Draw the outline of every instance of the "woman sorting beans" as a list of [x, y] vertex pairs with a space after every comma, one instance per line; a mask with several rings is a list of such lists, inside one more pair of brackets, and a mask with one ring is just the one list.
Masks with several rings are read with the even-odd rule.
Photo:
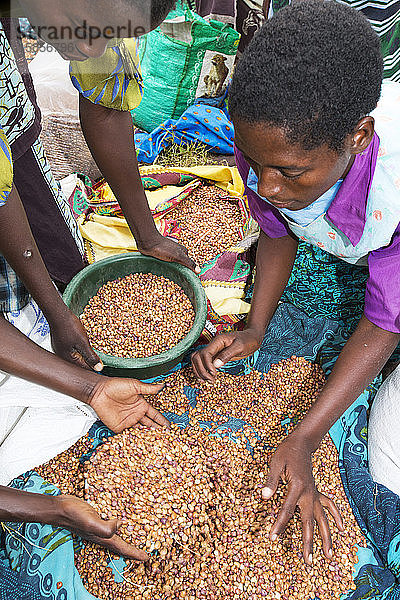
[[[245, 330], [220, 334], [205, 348], [195, 353], [191, 359], [198, 378], [213, 381], [219, 368], [229, 361], [249, 356], [267, 342], [268, 329], [291, 274], [299, 244], [303, 253], [313, 246], [322, 255], [331, 255], [337, 262], [346, 261], [356, 272], [367, 269], [364, 312], [343, 346], [330, 375], [317, 399], [304, 418], [282, 442], [272, 457], [263, 496], [267, 499], [276, 493], [280, 479], [289, 483], [287, 496], [270, 532], [272, 541], [283, 532], [297, 507], [301, 513], [303, 532], [303, 556], [308, 565], [312, 563], [314, 522], [318, 525], [326, 558], [332, 557], [331, 538], [325, 509], [331, 513], [338, 527], [342, 527], [340, 516], [332, 502], [316, 489], [311, 468], [311, 458], [325, 434], [382, 369], [398, 344], [400, 337], [399, 265], [400, 259], [400, 162], [398, 157], [400, 133], [400, 84], [382, 82], [383, 66], [379, 41], [364, 16], [348, 7], [328, 1], [310, 0], [281, 9], [257, 34], [238, 63], [230, 89], [229, 106], [235, 128], [236, 162], [244, 183], [250, 209], [261, 228], [256, 261], [256, 277], [251, 308]], [[298, 287], [298, 297], [308, 287], [306, 278]]]
[[[102, 520], [90, 506], [78, 498], [29, 493], [8, 486], [14, 478], [66, 449], [86, 433], [98, 418], [115, 433], [138, 424], [150, 427], [165, 427], [169, 422], [148, 403], [142, 394], [156, 394], [163, 386], [145, 384], [134, 379], [114, 379], [99, 375], [103, 365], [90, 345], [82, 324], [66, 306], [51, 280], [31, 230], [19, 193], [18, 174], [22, 171], [14, 162], [15, 120], [6, 104], [6, 90], [15, 89], [19, 92], [25, 87], [15, 64], [10, 64], [13, 54], [0, 25], [2, 104], [0, 131], [0, 448], [0, 521], [39, 522], [66, 528], [117, 552], [138, 560], [147, 560], [147, 554], [122, 541], [116, 534], [120, 524], [118, 520]], [[106, 147], [109, 167], [118, 177], [109, 176], [139, 221], [142, 243], [147, 229], [155, 243], [142, 248], [143, 252], [167, 260], [178, 260], [194, 268], [183, 248], [162, 238], [156, 229], [141, 186], [132, 139], [132, 123], [129, 110], [121, 97], [117, 98], [118, 88], [140, 99], [140, 78], [132, 60], [130, 76], [126, 75], [120, 61], [121, 41], [108, 49], [111, 32], [125, 30], [130, 18], [138, 34], [158, 26], [173, 5], [172, 1], [160, 0], [140, 4], [135, 0], [120, 0], [117, 4], [105, 1], [25, 2], [11, 2], [12, 9], [28, 17], [35, 26], [41, 24], [43, 37], [47, 30], [82, 30], [70, 43], [63, 57], [75, 60], [75, 83], [85, 80], [81, 71], [89, 72], [91, 93], [95, 93], [94, 74], [102, 75], [99, 65], [91, 70], [89, 58], [101, 61], [104, 54], [111, 55], [119, 65], [114, 70], [124, 83], [116, 79], [109, 94], [96, 92], [96, 100], [108, 95], [126, 111], [86, 106], [86, 111], [96, 110], [97, 152]], [[42, 203], [34, 211], [40, 222], [40, 231], [54, 235], [53, 244], [47, 252], [67, 278], [64, 268], [72, 270], [71, 276], [83, 265], [65, 245], [49, 206]], [[0, 561], [0, 596], [5, 598], [18, 576]], [[24, 174], [29, 183], [27, 195], [43, 198], [42, 182], [27, 170]], [[42, 155], [36, 161], [36, 168], [47, 175], [49, 170]], [[87, 39], [87, 24], [93, 24], [100, 35]], [[23, 132], [34, 112], [33, 106], [25, 119], [21, 119]], [[72, 218], [66, 209], [61, 218], [64, 227]], [[125, 136], [114, 135], [118, 124], [125, 129]], [[53, 274], [53, 278], [66, 284], [70, 279]], [[56, 181], [50, 179], [49, 187], [58, 189]], [[30, 144], [35, 134], [29, 129]], [[22, 97], [16, 93], [18, 107]], [[114, 140], [117, 136], [119, 141], [117, 151]], [[105, 86], [112, 81], [111, 76], [106, 81]], [[85, 102], [90, 94], [84, 92]]]

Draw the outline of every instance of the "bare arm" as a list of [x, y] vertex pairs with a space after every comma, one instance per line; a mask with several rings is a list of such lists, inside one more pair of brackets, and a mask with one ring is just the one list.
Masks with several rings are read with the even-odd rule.
[[84, 329], [78, 318], [68, 309], [52, 282], [40, 254], [33, 236], [23, 207], [18, 192], [14, 186], [5, 205], [0, 207], [0, 252], [15, 271], [38, 304], [46, 318], [50, 326], [53, 348], [60, 357], [80, 365], [86, 368], [102, 369], [102, 364], [97, 355], [91, 347]]
[[291, 273], [298, 246], [298, 240], [289, 235], [278, 238], [269, 238], [265, 233], [261, 232], [259, 240], [256, 261], [256, 277], [250, 312], [247, 321], [247, 328], [255, 330], [262, 339], [288, 281]]
[[331, 512], [338, 526], [342, 528], [341, 519], [333, 503], [316, 489], [312, 474], [311, 459], [312, 455], [330, 428], [363, 391], [380, 371], [398, 344], [400, 335], [386, 331], [373, 324], [363, 315], [356, 330], [345, 345], [324, 387], [315, 403], [295, 429], [281, 444], [272, 458], [267, 482], [263, 492], [264, 498], [270, 498], [275, 492], [282, 476], [288, 483], [288, 491], [286, 499], [270, 533], [271, 538], [282, 533], [298, 505], [300, 509], [303, 527], [303, 552], [305, 561], [311, 565], [313, 548], [314, 521], [316, 521], [322, 538], [325, 556], [332, 557], [332, 546], [328, 523], [323, 508]]
[[0, 521], [7, 522], [38, 522], [68, 529], [84, 538], [101, 545], [118, 554], [126, 556], [134, 560], [145, 561], [149, 558], [146, 553], [128, 544], [116, 535], [121, 522], [116, 519], [112, 520], [102, 520], [92, 508], [82, 500], [71, 496], [54, 496], [27, 492], [3, 486], [0, 486]]
[[101, 376], [96, 373], [71, 363], [40, 347], [24, 335], [1, 316], [0, 321], [0, 369], [11, 374], [88, 403], [96, 386], [101, 381]]
[[119, 203], [137, 244], [139, 251], [163, 260], [178, 262], [194, 270], [196, 265], [188, 256], [185, 248], [173, 241], [163, 237], [156, 228], [147, 200], [140, 177], [135, 149], [133, 123], [129, 112], [111, 109], [94, 104], [80, 95], [80, 116], [82, 129], [87, 143], [100, 170], [110, 186]]
[[34, 239], [21, 201], [17, 190], [14, 186], [6, 203], [0, 207], [0, 252], [18, 275], [36, 301], [49, 322], [55, 321], [63, 316], [68, 312], [67, 308], [52, 282], [45, 266]]
[[256, 263], [256, 277], [251, 307], [246, 327], [242, 332], [222, 333], [215, 337], [206, 348], [194, 353], [192, 357], [193, 368], [198, 378], [213, 381], [215, 377], [217, 368], [232, 360], [238, 360], [254, 353], [261, 344], [267, 327], [274, 313], [289, 278], [297, 251], [297, 240], [289, 235], [278, 238], [269, 238], [265, 233], [261, 232], [258, 245]]
[[400, 341], [400, 335], [384, 330], [370, 322], [364, 315], [360, 321], [355, 331], [344, 347], [324, 387], [317, 400], [304, 419], [295, 430], [297, 434], [307, 440], [311, 449], [315, 450], [329, 429], [380, 372]]
[[[138, 422], [148, 426], [157, 427], [168, 425], [168, 421], [144, 399], [142, 394], [159, 392], [160, 386], [152, 386], [130, 379], [110, 379], [65, 360], [39, 347], [8, 322], [0, 315], [0, 369], [9, 373], [77, 399], [92, 406], [104, 423], [117, 432]], [[25, 284], [38, 303], [50, 324], [66, 331], [70, 339], [80, 338], [83, 345], [87, 339], [77, 318], [68, 310], [50, 279], [34, 240], [18, 194], [14, 187], [5, 206], [0, 207], [0, 251]], [[92, 508], [79, 499], [64, 496], [52, 497], [20, 491], [0, 486], [0, 521], [42, 522], [67, 528], [85, 538], [105, 546], [111, 550], [138, 560], [147, 560], [147, 555], [122, 541], [116, 534], [119, 525], [118, 521], [102, 521]], [[87, 342], [86, 350], [93, 361], [99, 361]]]

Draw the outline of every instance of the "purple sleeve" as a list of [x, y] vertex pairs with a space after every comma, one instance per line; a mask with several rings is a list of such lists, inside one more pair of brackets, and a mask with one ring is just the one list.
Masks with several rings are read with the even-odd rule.
[[364, 312], [369, 321], [383, 329], [395, 333], [400, 333], [400, 223], [394, 234], [390, 245], [371, 252], [368, 259], [369, 271], [369, 277], [366, 289]]
[[248, 202], [250, 212], [253, 217], [267, 236], [273, 238], [285, 237], [290, 231], [285, 221], [280, 215], [278, 210], [271, 206], [263, 200], [247, 186], [247, 180], [250, 167], [244, 158], [242, 153], [234, 146], [236, 165], [243, 181]]

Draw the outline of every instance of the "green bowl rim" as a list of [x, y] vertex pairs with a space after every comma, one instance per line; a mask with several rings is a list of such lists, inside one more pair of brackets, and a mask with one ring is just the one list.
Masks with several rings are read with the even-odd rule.
[[96, 351], [104, 366], [117, 369], [144, 369], [160, 365], [168, 362], [184, 354], [197, 340], [200, 336], [205, 326], [207, 314], [207, 303], [205, 291], [198, 276], [187, 267], [175, 262], [168, 262], [134, 252], [130, 252], [111, 256], [92, 263], [77, 273], [67, 286], [63, 294], [63, 299], [69, 308], [72, 295], [76, 289], [85, 278], [88, 271], [97, 271], [103, 265], [114, 262], [124, 262], [134, 257], [140, 261], [162, 263], [166, 269], [170, 268], [181, 273], [189, 282], [193, 289], [199, 301], [199, 303], [192, 328], [186, 336], [176, 345], [172, 348], [154, 356], [143, 358], [129, 358], [115, 357], [104, 353], [100, 351]]

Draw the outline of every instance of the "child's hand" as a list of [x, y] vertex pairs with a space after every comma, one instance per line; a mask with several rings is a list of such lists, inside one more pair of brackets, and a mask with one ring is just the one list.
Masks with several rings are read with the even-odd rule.
[[246, 329], [242, 332], [222, 333], [218, 335], [203, 349], [195, 352], [192, 356], [192, 365], [194, 372], [198, 379], [204, 379], [208, 381], [213, 382], [217, 373], [217, 369], [221, 367], [227, 362], [244, 358], [254, 353], [261, 345], [263, 337], [260, 333], [252, 329]]
[[299, 507], [302, 521], [303, 553], [304, 560], [308, 565], [312, 565], [314, 525], [316, 521], [322, 540], [324, 554], [328, 559], [332, 559], [332, 544], [330, 532], [325, 510], [329, 511], [340, 531], [343, 531], [343, 524], [340, 514], [333, 501], [321, 493], [316, 489], [312, 471], [311, 452], [302, 440], [297, 438], [295, 433], [290, 435], [280, 444], [271, 460], [266, 486], [262, 491], [264, 500], [270, 499], [276, 492], [281, 478], [288, 486], [288, 492], [275, 522], [270, 531], [270, 539], [274, 540], [283, 533], [289, 521], [292, 517], [297, 507]]

